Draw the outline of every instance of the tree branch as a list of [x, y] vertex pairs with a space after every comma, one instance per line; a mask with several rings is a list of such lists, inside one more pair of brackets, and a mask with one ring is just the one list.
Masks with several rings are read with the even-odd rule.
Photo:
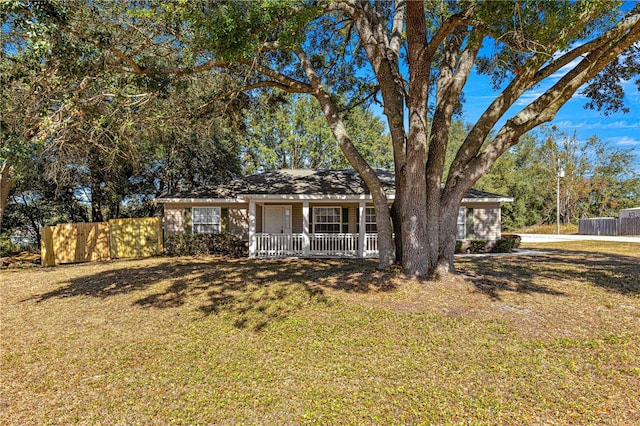
[[391, 32], [391, 36], [389, 46], [396, 56], [399, 56], [402, 41], [403, 37], [403, 26], [405, 17], [406, 9], [406, 0], [394, 0], [394, 9], [393, 22]]
[[523, 68], [521, 74], [517, 75], [509, 85], [503, 90], [483, 113], [469, 133], [459, 150], [451, 167], [453, 180], [448, 181], [447, 185], [454, 183], [455, 179], [463, 177], [456, 171], [464, 168], [466, 163], [470, 161], [478, 154], [487, 136], [493, 127], [514, 103], [527, 91], [578, 57], [606, 46], [614, 40], [618, 39], [632, 28], [637, 25], [640, 20], [640, 6], [635, 6], [635, 14], [629, 14], [613, 28], [595, 39], [566, 53], [538, 71], [538, 65], [541, 61], [541, 54], [534, 55]]
[[309, 93], [313, 93], [314, 89], [313, 86], [287, 76], [281, 73], [263, 65], [256, 61], [250, 61], [243, 59], [238, 60], [238, 62], [243, 64], [278, 82], [284, 86], [289, 87], [289, 92]]
[[619, 55], [640, 39], [640, 14], [636, 14], [634, 19], [619, 23], [628, 29], [627, 33], [615, 41], [604, 35], [599, 48], [595, 49], [574, 68], [565, 75], [542, 95], [528, 105], [502, 127], [492, 142], [486, 146], [480, 154], [472, 158], [455, 172], [456, 179], [452, 180], [450, 189], [448, 181], [446, 191], [454, 191], [458, 194], [463, 192], [491, 166], [500, 155], [518, 142], [520, 136], [539, 125], [552, 119], [558, 111], [575, 93], [581, 86], [594, 77], [614, 58]]

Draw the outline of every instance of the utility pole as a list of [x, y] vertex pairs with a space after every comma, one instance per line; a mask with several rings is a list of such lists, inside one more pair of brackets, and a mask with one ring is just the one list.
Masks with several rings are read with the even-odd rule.
[[559, 236], [560, 232], [560, 178], [563, 178], [565, 175], [564, 169], [560, 165], [560, 159], [558, 158], [557, 162], [556, 179], [557, 177], [556, 200], [556, 232]]

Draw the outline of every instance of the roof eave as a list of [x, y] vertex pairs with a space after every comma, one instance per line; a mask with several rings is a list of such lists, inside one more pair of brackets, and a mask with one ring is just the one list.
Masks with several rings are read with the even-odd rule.
[[476, 202], [487, 203], [494, 203], [499, 202], [497, 203], [513, 202], [515, 198], [511, 197], [493, 197], [471, 198], [466, 198], [466, 197], [461, 200], [461, 203], [472, 203]]
[[242, 203], [247, 202], [238, 198], [166, 198], [156, 198], [154, 201], [157, 203]]
[[[311, 200], [315, 201], [328, 200], [352, 200], [356, 201], [363, 200], [371, 200], [372, 198], [370, 194], [243, 194], [239, 196], [246, 200], [258, 200], [262, 201], [273, 200]], [[394, 194], [390, 194], [386, 197], [391, 200], [395, 198]]]
[[[170, 203], [228, 203], [233, 204], [246, 203], [251, 200], [258, 201], [306, 200], [315, 201], [320, 201], [324, 200], [331, 201], [368, 201], [372, 199], [370, 194], [345, 195], [337, 194], [243, 194], [235, 198], [157, 198], [154, 202], [163, 204]], [[498, 203], [513, 202], [515, 198], [509, 197], [498, 197], [466, 198], [461, 199], [461, 203]], [[390, 194], [386, 197], [390, 200], [395, 200], [395, 194]]]

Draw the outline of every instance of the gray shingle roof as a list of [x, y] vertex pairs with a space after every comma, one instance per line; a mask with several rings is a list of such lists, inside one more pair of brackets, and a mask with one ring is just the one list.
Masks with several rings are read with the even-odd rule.
[[[211, 188], [203, 187], [191, 190], [161, 195], [159, 199], [213, 199], [234, 198], [248, 194], [259, 194], [284, 195], [288, 194], [307, 195], [361, 195], [370, 193], [364, 182], [356, 172], [350, 169], [332, 170], [282, 169], [252, 175], [233, 180], [227, 183]], [[381, 181], [386, 193], [392, 195], [395, 191], [395, 177], [393, 171], [375, 170]], [[479, 190], [472, 189], [467, 193], [465, 198], [503, 198], [502, 196]]]

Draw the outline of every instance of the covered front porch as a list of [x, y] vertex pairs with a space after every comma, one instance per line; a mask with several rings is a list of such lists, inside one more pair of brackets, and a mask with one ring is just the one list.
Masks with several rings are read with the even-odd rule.
[[363, 258], [378, 257], [378, 234], [365, 234], [363, 243], [359, 234], [307, 234], [277, 234], [255, 233], [255, 251], [252, 256], [250, 249], [250, 256], [260, 258], [293, 257], [358, 257]]
[[342, 257], [365, 258], [378, 257], [378, 239], [374, 209], [363, 200], [313, 200], [298, 202], [249, 200], [248, 215], [249, 256], [256, 258], [297, 257]]

